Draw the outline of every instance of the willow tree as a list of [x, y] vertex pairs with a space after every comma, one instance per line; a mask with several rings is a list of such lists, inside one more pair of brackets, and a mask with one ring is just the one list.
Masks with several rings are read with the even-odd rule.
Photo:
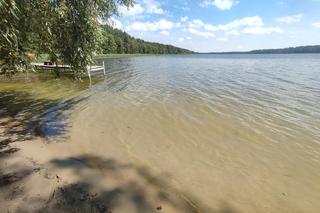
[[101, 32], [100, 34], [99, 20], [107, 19], [112, 15], [117, 13], [117, 5], [124, 5], [128, 7], [133, 4], [132, 0], [83, 0], [79, 1], [73, 0], [54, 0], [55, 13], [57, 16], [54, 21], [52, 32], [56, 36], [54, 45], [63, 62], [71, 65], [76, 76], [89, 64], [92, 62], [94, 52], [99, 48], [100, 44]]
[[18, 71], [24, 71], [28, 61], [27, 52], [39, 53], [43, 52], [50, 53], [55, 52], [50, 48], [55, 41], [55, 36], [51, 34], [51, 29], [53, 26], [53, 22], [55, 15], [53, 12], [52, 2], [47, 0], [0, 0], [0, 29], [1, 33], [0, 38], [0, 66], [1, 74], [12, 74]]
[[10, 74], [20, 70], [20, 64], [22, 60], [21, 55], [18, 44], [19, 30], [18, 26], [19, 20], [19, 11], [15, 1], [0, 0], [0, 15], [1, 19], [0, 24], [0, 74]]
[[[0, 53], [1, 69], [3, 73], [18, 70], [13, 67], [19, 66], [19, 61], [22, 61], [26, 51], [46, 52], [50, 54], [52, 60], [55, 62], [61, 61], [71, 66], [76, 76], [83, 71], [86, 66], [92, 62], [94, 52], [96, 51], [100, 43], [99, 20], [106, 20], [112, 15], [117, 13], [117, 8], [119, 5], [132, 6], [134, 0], [22, 0], [0, 0], [0, 13], [1, 17], [0, 21], [1, 39]], [[6, 54], [10, 50], [13, 54]], [[6, 56], [10, 57], [7, 60]]]

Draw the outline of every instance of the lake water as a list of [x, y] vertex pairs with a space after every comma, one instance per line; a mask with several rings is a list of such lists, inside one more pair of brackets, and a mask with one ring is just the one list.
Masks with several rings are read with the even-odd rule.
[[[55, 83], [45, 84], [45, 88], [51, 88], [56, 84], [61, 85], [50, 91], [50, 96], [72, 89], [80, 91], [79, 99], [73, 107], [68, 109], [68, 141], [82, 153], [98, 155], [146, 166], [159, 176], [165, 178], [173, 188], [193, 196], [187, 198], [196, 206], [199, 200], [210, 211], [214, 212], [222, 206], [229, 206], [232, 212], [319, 212], [320, 204], [320, 55], [203, 55], [134, 57], [115, 59], [106, 59], [107, 75], [99, 82], [90, 86], [73, 86], [78, 83]], [[48, 128], [56, 123], [47, 122]], [[62, 97], [61, 102], [67, 99]]]

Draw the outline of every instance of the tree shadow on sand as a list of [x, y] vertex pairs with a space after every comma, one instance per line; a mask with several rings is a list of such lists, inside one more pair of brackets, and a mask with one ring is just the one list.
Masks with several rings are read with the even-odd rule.
[[75, 105], [84, 100], [86, 98], [73, 98], [62, 100], [53, 100], [38, 98], [34, 98], [30, 93], [13, 91], [0, 91], [0, 128], [1, 126], [0, 138], [4, 139], [0, 145], [1, 150], [11, 143], [16, 142], [30, 140], [34, 136], [47, 137], [49, 136], [64, 135], [68, 124], [65, 122], [66, 118], [64, 117], [62, 112], [70, 109]]
[[[157, 212], [171, 212], [198, 213], [202, 212], [215, 213], [237, 213], [227, 202], [223, 202], [216, 208], [210, 208], [189, 193], [177, 189], [169, 183], [164, 175], [161, 176], [153, 174], [150, 169], [129, 164], [122, 164], [113, 159], [104, 159], [98, 156], [86, 155], [63, 159], [57, 159], [50, 162], [54, 165], [59, 168], [71, 170], [80, 180], [76, 183], [65, 185], [56, 189], [49, 199], [44, 207], [39, 210], [39, 212], [132, 212], [142, 213]], [[97, 193], [94, 189], [102, 181], [97, 178], [97, 174], [103, 175], [103, 183], [109, 183], [109, 187], [100, 187]]]
[[[63, 117], [61, 113], [71, 108], [76, 104], [84, 100], [84, 98], [75, 98], [63, 100], [52, 100], [36, 98], [32, 97], [32, 95], [26, 92], [8, 91], [0, 91], [0, 189], [18, 182], [37, 170], [26, 170], [8, 173], [6, 173], [2, 170], [7, 166], [4, 164], [4, 160], [20, 150], [18, 148], [12, 147], [12, 143], [27, 141], [33, 139], [34, 137], [63, 136], [66, 132], [68, 122], [63, 122], [67, 117]], [[56, 122], [48, 126], [49, 119], [53, 120]]]
[[[85, 100], [85, 98], [80, 97], [72, 98], [58, 99], [54, 100], [34, 97], [31, 93], [27, 92], [8, 90], [4, 91], [0, 91], [0, 193], [1, 201], [19, 199], [25, 195], [24, 182], [30, 177], [41, 170], [41, 165], [37, 165], [31, 160], [26, 160], [24, 164], [16, 163], [15, 159], [11, 158], [20, 150], [12, 145], [15, 143], [26, 142], [38, 137], [47, 138], [51, 136], [55, 136], [64, 137], [68, 128], [68, 114], [64, 113], [72, 108], [79, 103]], [[0, 212], [5, 211], [1, 206], [0, 208]]]

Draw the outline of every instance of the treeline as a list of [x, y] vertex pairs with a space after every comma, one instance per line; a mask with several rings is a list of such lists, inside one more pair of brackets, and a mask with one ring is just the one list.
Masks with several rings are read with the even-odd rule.
[[186, 49], [179, 48], [171, 45], [166, 45], [158, 43], [148, 42], [141, 39], [134, 38], [127, 33], [117, 29], [115, 29], [108, 25], [102, 25], [102, 36], [103, 34], [102, 41], [101, 50], [100, 50], [102, 54], [187, 54], [193, 52]]
[[211, 54], [301, 54], [306, 53], [304, 54], [313, 53], [320, 53], [320, 45], [308, 45], [310, 46], [305, 46], [293, 47], [278, 49], [264, 49], [258, 50], [246, 51], [238, 52], [240, 51], [230, 52], [218, 52], [208, 53]]
[[249, 52], [249, 53], [256, 54], [285, 54], [310, 53], [320, 53], [320, 45], [315, 45], [313, 46], [304, 46], [294, 47], [279, 49], [272, 49], [254, 50]]

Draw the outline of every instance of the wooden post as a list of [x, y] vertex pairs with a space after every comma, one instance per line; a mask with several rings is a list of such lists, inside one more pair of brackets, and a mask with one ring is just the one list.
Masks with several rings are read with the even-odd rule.
[[103, 67], [104, 75], [106, 75], [105, 62], [103, 60]]
[[91, 75], [90, 71], [90, 67], [91, 66], [87, 67], [87, 70], [88, 76], [91, 82]]

